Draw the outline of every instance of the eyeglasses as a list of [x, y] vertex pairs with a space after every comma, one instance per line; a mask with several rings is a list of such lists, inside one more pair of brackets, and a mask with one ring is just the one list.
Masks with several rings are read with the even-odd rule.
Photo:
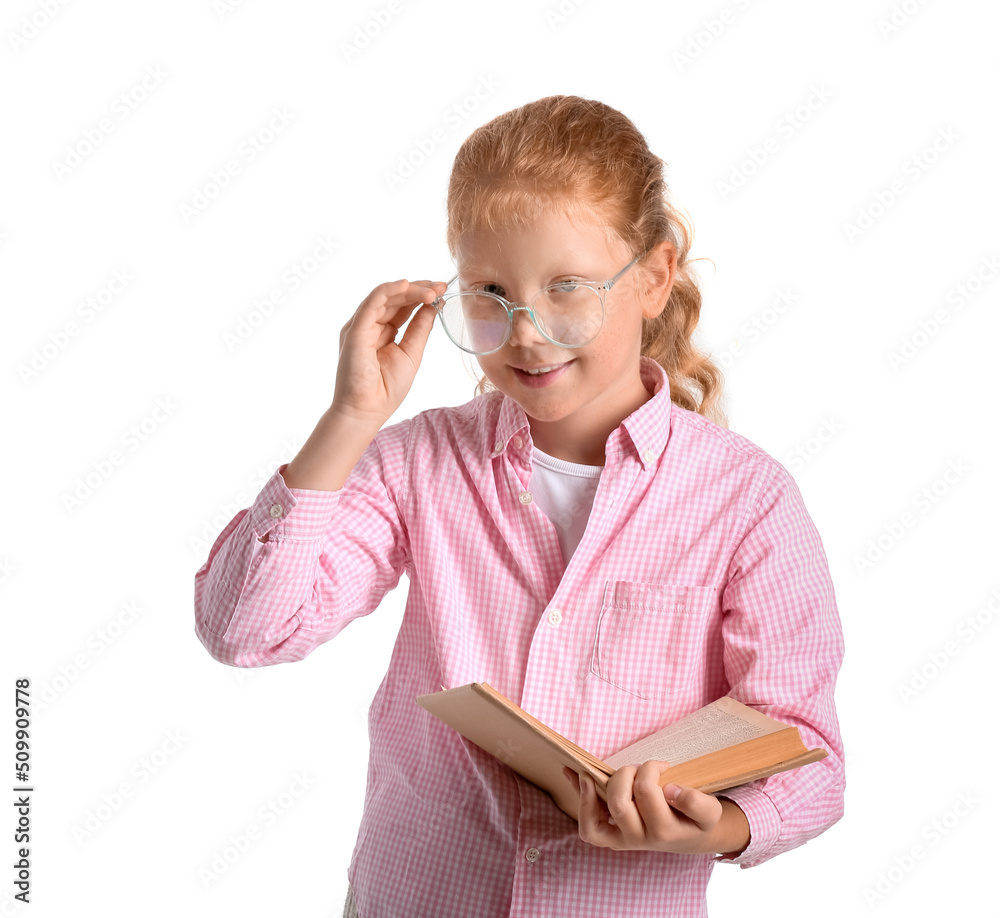
[[[449, 338], [465, 352], [479, 356], [490, 354], [504, 346], [511, 337], [515, 312], [521, 310], [527, 312], [536, 328], [546, 340], [561, 347], [576, 348], [590, 343], [602, 329], [605, 315], [605, 295], [624, 274], [644, 256], [639, 255], [612, 278], [602, 283], [587, 281], [568, 281], [544, 287], [522, 306], [496, 294], [480, 291], [459, 291], [442, 294], [432, 303]], [[457, 279], [457, 275], [448, 282], [449, 288]]]

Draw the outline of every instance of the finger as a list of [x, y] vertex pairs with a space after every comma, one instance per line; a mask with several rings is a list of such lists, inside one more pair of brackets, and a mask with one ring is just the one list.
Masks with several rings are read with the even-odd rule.
[[442, 289], [446, 289], [446, 282], [422, 280], [409, 282], [409, 288], [404, 292], [424, 301], [428, 302], [437, 296]]
[[663, 797], [672, 809], [684, 815], [698, 826], [701, 830], [707, 830], [713, 827], [721, 818], [722, 808], [721, 802], [714, 796], [702, 793], [692, 788], [673, 784], [668, 784], [662, 788]]
[[378, 349], [393, 341], [400, 328], [404, 325], [414, 310], [436, 298], [437, 292], [434, 288], [412, 284], [405, 280], [378, 285], [362, 303], [342, 332], [342, 339], [348, 335], [353, 335]]
[[641, 837], [644, 832], [642, 819], [633, 797], [633, 785], [638, 770], [636, 766], [628, 765], [618, 769], [609, 780], [606, 795], [610, 823], [620, 828], [626, 837]]
[[584, 773], [580, 778], [581, 797], [578, 818], [580, 839], [596, 846], [619, 848], [623, 847], [622, 834], [619, 828], [609, 823], [608, 814], [597, 794], [593, 779]]
[[667, 802], [659, 782], [660, 776], [669, 764], [665, 762], [649, 761], [640, 765], [633, 782], [633, 796], [642, 824], [642, 833], [640, 840], [643, 846], [656, 845], [673, 840], [678, 837], [678, 831], [684, 832], [690, 828], [691, 823], [684, 815], [671, 809]]
[[439, 291], [432, 286], [415, 283], [411, 283], [406, 291], [397, 295], [388, 298], [383, 308], [381, 315], [376, 320], [393, 326], [397, 331], [403, 327], [414, 312], [424, 306], [432, 304], [439, 295]]
[[651, 817], [660, 821], [671, 819], [671, 811], [665, 799], [663, 790], [659, 782], [662, 772], [669, 767], [669, 762], [650, 760], [639, 766], [632, 783], [633, 800], [635, 800], [643, 820], [648, 823]]
[[373, 330], [369, 330], [369, 334], [375, 333], [374, 349], [379, 352], [387, 345], [395, 342], [400, 330], [405, 321], [405, 316], [393, 316], [392, 320], [378, 323]]
[[366, 296], [342, 328], [341, 335], [341, 346], [348, 336], [366, 332], [370, 333], [374, 327], [380, 324], [386, 305], [390, 298], [398, 295], [407, 289], [409, 282], [404, 279], [396, 281], [384, 283], [377, 286]]
[[445, 289], [447, 289], [447, 282], [441, 281], [422, 280], [411, 282], [414, 284], [429, 287], [434, 289], [436, 294], [441, 292]]
[[[387, 326], [391, 327], [392, 331], [390, 338], [380, 338], [380, 346], [394, 339], [401, 328], [409, 321], [411, 327], [415, 321], [410, 318], [416, 309], [418, 315], [423, 307], [432, 305], [439, 293], [433, 286], [416, 282], [411, 284], [405, 295], [407, 299], [397, 306], [394, 311], [390, 312], [392, 308], [392, 298], [387, 302], [385, 310], [386, 314], [384, 321]], [[432, 323], [437, 311], [429, 310], [430, 316], [424, 315], [418, 325], [417, 338], [425, 339], [431, 328], [426, 323]]]
[[436, 312], [428, 303], [420, 307], [407, 326], [398, 344], [401, 350], [408, 356], [415, 366], [419, 366], [426, 343], [433, 328]]
[[[374, 288], [362, 302], [355, 314], [355, 319], [360, 319], [362, 324], [379, 324], [388, 320], [403, 306], [412, 308], [420, 303], [431, 300], [437, 296], [437, 290], [431, 286], [413, 283], [405, 279], [383, 283]], [[401, 319], [397, 324], [403, 324]]]

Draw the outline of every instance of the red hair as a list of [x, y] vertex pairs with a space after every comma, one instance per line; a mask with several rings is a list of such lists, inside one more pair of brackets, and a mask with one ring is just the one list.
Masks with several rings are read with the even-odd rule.
[[[600, 219], [611, 239], [620, 240], [637, 256], [668, 239], [677, 251], [677, 274], [665, 307], [657, 318], [643, 320], [642, 353], [660, 363], [668, 375], [672, 400], [683, 408], [696, 411], [725, 426], [726, 420], [721, 407], [723, 377], [721, 371], [691, 340], [700, 316], [701, 293], [688, 255], [693, 236], [690, 224], [672, 205], [664, 175], [665, 163], [651, 152], [642, 134], [628, 118], [606, 104], [573, 96], [558, 95], [542, 98], [499, 116], [476, 129], [459, 148], [451, 173], [447, 203], [448, 219], [447, 244], [454, 257], [460, 239], [473, 229], [526, 226], [541, 213], [557, 209]], [[637, 264], [640, 285], [642, 261]]]

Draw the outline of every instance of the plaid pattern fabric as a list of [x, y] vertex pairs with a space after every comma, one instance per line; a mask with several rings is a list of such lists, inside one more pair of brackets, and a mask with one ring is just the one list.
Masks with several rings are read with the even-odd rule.
[[754, 866], [817, 835], [843, 815], [843, 751], [833, 698], [844, 642], [823, 546], [794, 482], [784, 467], [746, 439], [670, 402], [666, 374], [645, 357], [641, 373], [653, 397], [625, 420], [607, 441], [606, 460], [583, 539], [564, 566], [555, 527], [531, 500], [531, 428], [518, 404], [495, 390], [457, 408], [435, 409], [380, 431], [340, 492], [287, 489], [279, 470], [219, 536], [195, 579], [196, 633], [216, 660], [247, 668], [303, 659], [357, 617], [371, 613], [405, 574], [409, 582], [407, 605], [390, 664], [369, 713], [371, 747], [365, 808], [348, 876], [363, 918], [398, 916], [681, 916], [704, 916], [706, 884], [718, 857], [602, 849], [580, 841], [576, 826], [544, 793], [515, 775], [501, 760], [478, 749], [415, 704], [415, 695], [484, 680], [551, 727], [600, 758], [725, 694], [798, 727], [806, 746], [823, 746], [830, 755], [821, 762], [725, 793], [747, 813], [751, 843], [733, 863]]

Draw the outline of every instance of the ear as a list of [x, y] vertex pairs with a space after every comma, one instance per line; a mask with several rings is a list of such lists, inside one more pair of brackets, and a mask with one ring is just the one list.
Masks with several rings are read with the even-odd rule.
[[663, 240], [652, 248], [643, 261], [643, 266], [646, 279], [646, 293], [643, 303], [643, 318], [651, 319], [660, 315], [667, 303], [677, 275], [677, 255], [675, 247], [669, 240]]

